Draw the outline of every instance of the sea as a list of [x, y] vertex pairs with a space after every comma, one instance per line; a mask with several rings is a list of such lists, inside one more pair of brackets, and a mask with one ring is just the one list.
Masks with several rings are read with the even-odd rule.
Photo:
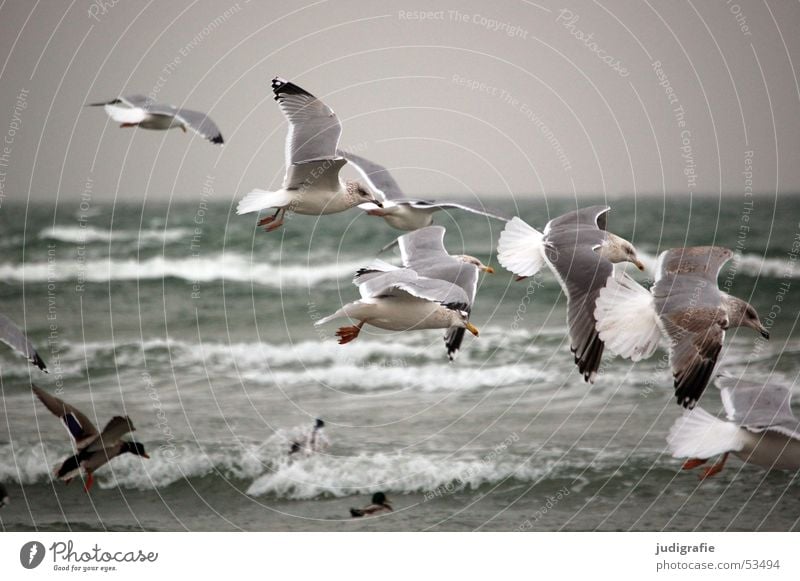
[[[598, 531], [787, 531], [800, 529], [800, 485], [796, 474], [763, 470], [731, 458], [723, 472], [703, 482], [666, 451], [665, 436], [678, 416], [665, 349], [637, 364], [606, 354], [596, 383], [586, 384], [574, 366], [567, 336], [564, 295], [550, 272], [519, 282], [496, 262], [496, 245], [504, 223], [464, 212], [440, 212], [434, 221], [447, 227], [446, 243], [451, 254], [470, 253], [497, 270], [482, 276], [471, 321], [480, 329], [479, 337], [468, 336], [456, 361], [448, 362], [440, 330], [392, 333], [366, 327], [355, 342], [339, 346], [333, 333], [346, 320], [315, 327], [314, 322], [359, 296], [350, 279], [401, 232], [357, 210], [321, 217], [289, 216], [283, 228], [268, 234], [257, 227], [255, 216], [236, 216], [233, 205], [202, 200], [177, 202], [103, 202], [88, 199], [65, 203], [4, 203], [0, 209], [0, 310], [25, 328], [49, 366], [46, 375], [0, 344], [0, 478], [12, 500], [0, 512], [1, 531]], [[747, 328], [729, 332], [720, 366], [734, 373], [791, 387], [799, 407], [800, 195], [689, 195], [600, 197], [518, 196], [514, 201], [487, 197], [487, 207], [542, 228], [548, 220], [574, 208], [600, 203], [611, 205], [608, 228], [636, 244], [651, 273], [630, 273], [647, 285], [659, 252], [674, 247], [717, 244], [737, 252], [719, 277], [720, 288], [753, 303], [772, 335], [768, 342]], [[129, 415], [151, 459], [124, 455], [97, 471], [95, 487], [86, 495], [79, 480], [68, 485], [53, 478], [53, 469], [73, 451], [64, 426], [31, 395], [32, 382], [84, 411], [100, 428], [114, 415]], [[309, 429], [321, 417], [331, 446], [321, 454], [288, 457], [290, 443]], [[374, 492], [384, 491], [395, 511], [371, 518], [350, 519], [349, 508], [365, 506]], [[718, 389], [710, 386], [700, 405], [711, 413], [722, 414]], [[397, 261], [392, 248], [380, 256]]]

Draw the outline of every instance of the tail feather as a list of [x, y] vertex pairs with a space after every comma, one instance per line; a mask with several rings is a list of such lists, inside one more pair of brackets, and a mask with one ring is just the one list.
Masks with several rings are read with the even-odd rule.
[[268, 191], [256, 189], [247, 194], [237, 205], [237, 214], [240, 215], [253, 212], [258, 212], [265, 209], [283, 207], [292, 202], [291, 196], [284, 190], [274, 191]]
[[601, 338], [613, 352], [623, 357], [636, 361], [650, 357], [658, 346], [661, 335], [661, 330], [658, 324], [658, 316], [654, 308], [652, 294], [625, 273], [617, 272], [614, 276], [609, 278], [604, 288], [600, 290], [595, 306], [594, 316], [597, 322], [596, 328]]
[[668, 449], [674, 458], [686, 457], [706, 459], [723, 453], [741, 450], [745, 444], [745, 434], [740, 427], [732, 423], [719, 419], [699, 407], [691, 410], [686, 410], [675, 422], [671, 428], [667, 437]]
[[344, 306], [338, 310], [330, 315], [327, 316], [314, 322], [314, 326], [319, 326], [338, 318], [346, 317], [347, 314]]
[[497, 249], [499, 263], [506, 269], [519, 276], [525, 277], [534, 275], [545, 265], [544, 248], [542, 241], [543, 234], [527, 224], [518, 217], [514, 217], [507, 224], [500, 236]]

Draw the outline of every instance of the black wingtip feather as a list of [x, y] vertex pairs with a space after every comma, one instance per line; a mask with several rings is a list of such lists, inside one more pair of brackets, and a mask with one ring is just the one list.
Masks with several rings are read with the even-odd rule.
[[41, 370], [46, 373], [48, 372], [45, 363], [37, 352], [30, 360], [33, 365], [37, 367]]
[[272, 78], [272, 88], [276, 101], [280, 101], [282, 95], [307, 95], [313, 97], [309, 92], [294, 84], [279, 77]]
[[683, 375], [675, 377], [674, 385], [675, 387], [675, 394], [678, 405], [688, 409], [692, 409], [700, 399], [713, 375], [717, 356], [720, 350], [716, 350], [711, 358], [701, 360], [693, 364]]
[[221, 145], [225, 143], [224, 142], [223, 137], [219, 134], [209, 139], [212, 143]]

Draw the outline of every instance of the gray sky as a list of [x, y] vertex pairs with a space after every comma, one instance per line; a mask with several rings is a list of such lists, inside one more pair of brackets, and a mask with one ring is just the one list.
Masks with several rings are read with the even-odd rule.
[[[554, 195], [576, 191], [581, 194], [744, 193], [749, 170], [755, 193], [800, 192], [800, 105], [796, 67], [800, 62], [800, 3], [775, 1], [578, 1], [438, 2], [434, 13], [430, 2], [360, 1], [277, 2], [78, 0], [72, 2], [7, 0], [0, 9], [0, 46], [6, 58], [0, 72], [0, 191], [6, 200], [55, 199], [77, 202], [88, 185], [96, 200], [199, 199], [204, 183], [213, 183], [214, 200], [227, 202], [256, 187], [276, 188], [283, 174], [284, 120], [273, 100], [268, 82], [275, 74], [293, 80], [328, 103], [344, 122], [342, 143], [390, 167], [409, 194]], [[131, 93], [155, 94], [162, 101], [210, 112], [228, 142], [222, 150], [188, 133], [120, 129], [99, 109], [83, 109], [84, 103]]]

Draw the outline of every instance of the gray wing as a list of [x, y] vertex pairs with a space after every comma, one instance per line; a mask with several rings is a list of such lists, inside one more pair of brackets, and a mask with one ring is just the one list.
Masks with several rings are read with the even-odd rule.
[[140, 94], [135, 94], [133, 95], [118, 97], [109, 101], [90, 103], [86, 106], [124, 105], [131, 108], [146, 108], [153, 103], [145, 96]]
[[94, 440], [99, 434], [98, 430], [86, 416], [76, 408], [57, 397], [52, 395], [35, 385], [31, 385], [34, 393], [50, 412], [57, 416], [61, 420], [76, 443], [77, 448], [81, 449]]
[[179, 109], [175, 114], [176, 119], [180, 121], [187, 127], [205, 139], [215, 144], [223, 145], [224, 141], [220, 131], [216, 124], [204, 113], [191, 110]]
[[338, 118], [332, 109], [308, 92], [292, 83], [277, 77], [272, 80], [272, 89], [279, 106], [289, 122], [290, 126], [286, 142], [286, 164], [287, 168], [294, 164], [323, 159], [333, 159], [337, 157], [337, 147], [342, 129]]
[[714, 307], [690, 306], [665, 312], [661, 307], [662, 301], [656, 297], [655, 302], [662, 327], [670, 340], [670, 360], [674, 381], [675, 394], [678, 404], [691, 409], [700, 398], [712, 376], [721, 349], [728, 324], [726, 316], [722, 310]]
[[404, 198], [404, 194], [399, 186], [387, 168], [358, 155], [341, 150], [336, 153], [351, 163], [367, 182], [373, 193], [379, 195], [385, 200], [395, 200]]
[[721, 398], [729, 420], [753, 432], [775, 431], [800, 441], [800, 423], [791, 408], [791, 390], [786, 387], [773, 384], [764, 384], [731, 377], [719, 377], [715, 383], [721, 390]]
[[595, 248], [603, 243], [606, 234], [595, 226], [570, 230], [565, 228], [551, 229], [543, 238], [547, 260], [556, 274], [568, 300], [568, 321], [571, 346], [575, 361], [586, 382], [593, 382], [597, 374], [604, 349], [604, 343], [600, 340], [594, 315], [596, 301], [600, 292], [614, 272], [612, 263], [595, 252]]
[[441, 226], [428, 226], [399, 237], [398, 241], [404, 266], [413, 270], [421, 276], [442, 280], [455, 284], [463, 289], [467, 297], [469, 310], [474, 302], [479, 278], [479, 271], [477, 267], [452, 256], [447, 251], [444, 245], [445, 228]]
[[655, 305], [662, 327], [670, 341], [670, 354], [676, 398], [679, 404], [690, 409], [696, 404], [712, 377], [729, 323], [727, 316], [721, 306], [722, 297], [717, 285], [718, 274], [722, 267], [732, 256], [732, 252], [722, 247], [690, 247], [668, 250], [660, 255], [655, 283], [652, 289]]
[[140, 107], [147, 108], [152, 102], [149, 98], [144, 95], [138, 94], [126, 96], [121, 97], [116, 101], [118, 101], [130, 107]]
[[115, 445], [120, 441], [122, 437], [131, 432], [135, 431], [132, 421], [126, 416], [115, 416], [106, 425], [98, 438], [91, 443], [86, 449], [92, 452], [96, 452]]
[[283, 187], [290, 190], [321, 189], [332, 191], [337, 191], [339, 187], [339, 171], [348, 162], [341, 158], [305, 162], [287, 166]]
[[468, 298], [464, 290], [460, 287], [447, 281], [428, 278], [419, 276], [416, 272], [407, 268], [403, 268], [383, 272], [372, 277], [359, 279], [358, 276], [354, 281], [358, 285], [362, 297], [369, 298], [395, 296], [397, 291], [422, 299], [439, 303], [443, 305], [464, 310], [468, 310]]
[[726, 248], [711, 246], [704, 247], [691, 247], [671, 249], [664, 252], [659, 256], [657, 268], [657, 280], [673, 275], [677, 278], [684, 276], [699, 277], [711, 282], [716, 286], [719, 273], [724, 265], [732, 258], [733, 252]]
[[46, 365], [26, 335], [17, 326], [13, 321], [4, 315], [0, 314], [0, 342], [4, 343], [20, 354], [24, 356], [34, 365], [46, 372]]
[[568, 230], [573, 230], [588, 227], [603, 230], [607, 230], [607, 215], [611, 208], [605, 205], [597, 205], [569, 212], [551, 220], [546, 224], [544, 233], [561, 229]]
[[399, 204], [403, 204], [419, 210], [437, 211], [448, 209], [456, 209], [506, 222], [510, 219], [495, 212], [477, 208], [458, 202], [439, 201], [429, 200], [409, 199], [407, 200], [394, 201]]

